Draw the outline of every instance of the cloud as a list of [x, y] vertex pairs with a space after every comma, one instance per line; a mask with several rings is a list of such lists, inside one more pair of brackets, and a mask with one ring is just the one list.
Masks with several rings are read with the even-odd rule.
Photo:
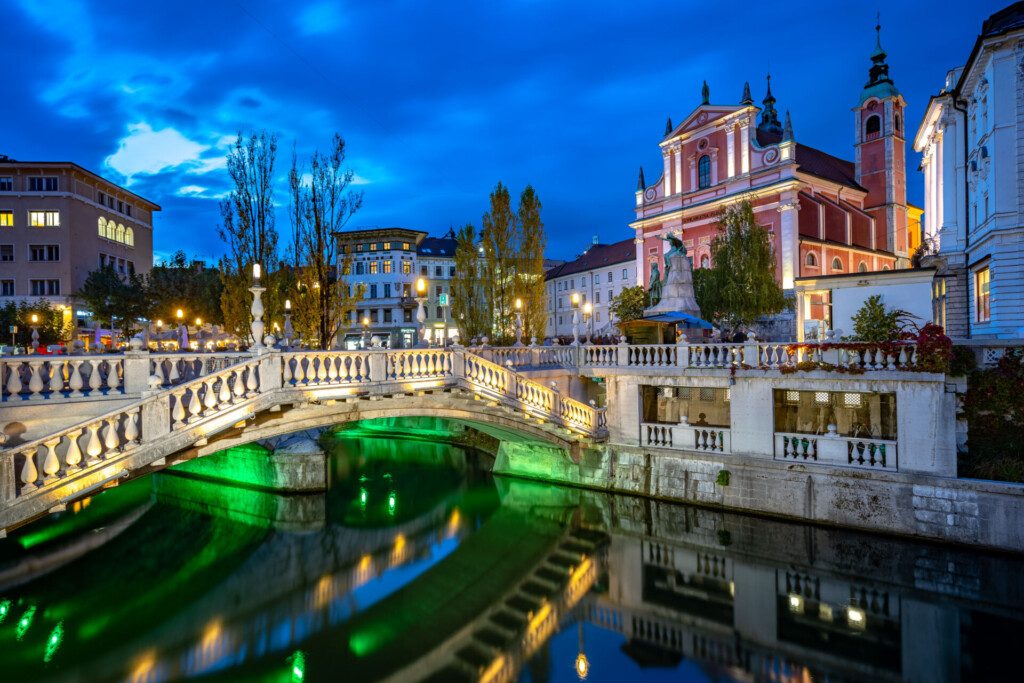
[[314, 35], [330, 33], [343, 26], [346, 22], [344, 17], [340, 13], [336, 2], [324, 2], [310, 4], [298, 14], [295, 21], [299, 30], [306, 35]]
[[189, 139], [175, 129], [170, 127], [155, 131], [146, 121], [128, 125], [127, 135], [120, 140], [118, 150], [105, 159], [104, 165], [126, 177], [126, 183], [130, 185], [136, 175], [151, 175], [182, 167], [192, 167], [196, 172], [203, 173], [218, 167], [213, 160], [200, 158], [210, 147]]

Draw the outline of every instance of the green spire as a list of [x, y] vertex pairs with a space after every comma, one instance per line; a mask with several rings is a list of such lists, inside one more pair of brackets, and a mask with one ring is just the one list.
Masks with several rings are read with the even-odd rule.
[[766, 95], [762, 102], [764, 107], [760, 115], [760, 120], [758, 126], [758, 131], [763, 132], [769, 132], [781, 134], [782, 129], [775, 106], [776, 99], [771, 92], [770, 85], [771, 78], [770, 73], [767, 76], [767, 90]]
[[702, 105], [708, 105], [709, 103], [710, 90], [706, 80], [703, 83], [701, 91], [702, 99]]
[[881, 26], [879, 20], [875, 27], [876, 33], [876, 46], [870, 57], [872, 64], [869, 70], [869, 79], [865, 86], [860, 99], [861, 104], [871, 97], [876, 97], [880, 99], [897, 96], [899, 92], [889, 74], [889, 67], [886, 62], [887, 54], [881, 44], [880, 36]]
[[645, 190], [646, 186], [643, 168], [640, 166], [639, 170], [639, 174], [637, 188], [637, 192]]
[[785, 116], [785, 120], [783, 129], [782, 140], [785, 141], [794, 141], [793, 132], [791, 119], [789, 110], [787, 110]]
[[753, 105], [753, 100], [750, 89], [749, 82], [745, 82], [744, 84], [742, 97], [740, 103], [744, 105]]

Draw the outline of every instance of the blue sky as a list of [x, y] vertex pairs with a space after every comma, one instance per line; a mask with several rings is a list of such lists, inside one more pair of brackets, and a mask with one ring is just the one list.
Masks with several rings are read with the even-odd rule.
[[[764, 75], [770, 68], [779, 108], [791, 110], [796, 139], [845, 158], [852, 158], [852, 108], [866, 79], [874, 37], [874, 7], [858, 2], [725, 3], [504, 0], [431, 2], [403, 0], [286, 1], [217, 0], [164, 2], [59, 0], [7, 0], [3, 13], [5, 50], [4, 105], [0, 109], [0, 152], [21, 160], [73, 160], [163, 205], [156, 219], [155, 250], [162, 255], [179, 248], [204, 259], [219, 255], [217, 201], [228, 188], [222, 157], [236, 132], [264, 128], [280, 133], [282, 152], [278, 169], [283, 178], [293, 142], [301, 155], [328, 144], [334, 130], [344, 135], [366, 202], [351, 226], [401, 225], [437, 233], [469, 221], [479, 226], [490, 189], [501, 179], [517, 193], [529, 182], [540, 193], [552, 257], [572, 257], [596, 235], [606, 242], [629, 238], [637, 170], [642, 163], [650, 181], [659, 175], [658, 143], [668, 115], [678, 122], [699, 103], [701, 80], [709, 81], [712, 103], [736, 103], [747, 79], [758, 103], [764, 94]], [[984, 19], [1006, 2], [890, 2], [882, 9], [883, 39], [894, 80], [908, 102], [908, 121], [915, 129], [929, 95], [940, 89], [946, 70], [965, 61]], [[922, 178], [913, 170], [908, 181], [910, 201], [921, 202]], [[283, 209], [278, 229], [288, 230]]]

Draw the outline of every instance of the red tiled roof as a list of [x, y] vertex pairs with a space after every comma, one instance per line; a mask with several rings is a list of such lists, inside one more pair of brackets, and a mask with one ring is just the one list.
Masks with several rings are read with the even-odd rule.
[[634, 238], [630, 238], [610, 245], [599, 244], [593, 245], [583, 254], [576, 259], [565, 263], [549, 270], [545, 274], [545, 281], [568, 275], [615, 265], [621, 263], [635, 260], [636, 256]]
[[852, 187], [863, 190], [864, 188], [856, 182], [855, 163], [840, 159], [817, 149], [798, 143], [796, 147], [796, 160], [800, 170], [811, 175]]

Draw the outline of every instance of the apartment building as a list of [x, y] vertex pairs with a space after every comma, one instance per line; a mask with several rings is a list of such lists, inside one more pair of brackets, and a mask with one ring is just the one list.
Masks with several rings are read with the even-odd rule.
[[[624, 288], [635, 285], [637, 281], [637, 264], [634, 239], [630, 238], [610, 245], [600, 244], [595, 236], [592, 245], [577, 258], [550, 269], [545, 273], [548, 317], [547, 332], [549, 336], [572, 336], [573, 305], [572, 300], [573, 294], [579, 294], [581, 307], [590, 302], [592, 309], [594, 334], [600, 336], [615, 333], [614, 321], [609, 308], [612, 298]], [[584, 323], [582, 309], [580, 319], [580, 334], [585, 337], [591, 328], [590, 321]]]

